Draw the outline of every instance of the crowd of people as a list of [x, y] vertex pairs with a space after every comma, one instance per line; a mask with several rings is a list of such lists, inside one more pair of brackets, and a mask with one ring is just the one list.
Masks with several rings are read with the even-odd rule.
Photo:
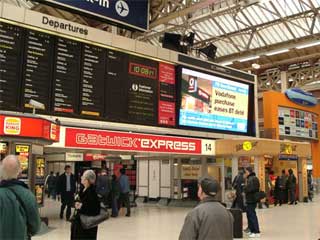
[[[121, 174], [118, 178], [114, 175], [110, 176], [107, 169], [103, 169], [96, 174], [93, 170], [85, 170], [81, 177], [81, 187], [77, 192], [76, 179], [71, 171], [71, 167], [67, 165], [63, 174], [56, 176], [51, 171], [45, 183], [48, 189], [48, 197], [58, 197], [61, 201], [60, 218], [63, 219], [66, 207], [66, 220], [71, 222], [70, 240], [87, 239], [97, 239], [98, 225], [109, 217], [107, 208], [111, 207], [112, 217], [118, 217], [119, 209], [124, 205], [127, 209], [126, 216], [130, 218], [130, 202], [129, 198], [130, 188], [129, 180], [125, 173], [125, 169], [120, 170]], [[37, 202], [34, 195], [23, 182], [18, 180], [18, 176], [21, 171], [20, 163], [16, 156], [10, 154], [0, 162], [0, 204], [7, 207], [1, 209], [0, 230], [0, 239], [29, 239], [39, 231], [41, 225]], [[217, 198], [220, 188], [218, 181], [209, 177], [203, 177], [198, 182], [198, 196], [200, 201], [198, 205], [187, 214], [178, 240], [195, 240], [220, 239], [229, 240], [233, 239], [235, 222], [233, 215]], [[237, 208], [246, 213], [248, 226], [245, 230], [249, 238], [260, 238], [260, 229], [256, 211], [257, 205], [266, 195], [261, 194], [259, 180], [251, 167], [239, 170], [238, 174], [233, 181], [232, 185], [236, 192], [232, 208]], [[274, 190], [275, 204], [282, 205], [288, 197], [290, 204], [296, 204], [296, 188], [297, 180], [292, 169], [288, 169], [288, 176], [284, 169], [281, 175], [274, 178], [275, 184]], [[312, 175], [308, 173], [308, 183], [312, 184]], [[74, 206], [74, 213], [71, 211]]]
[[[66, 220], [71, 222], [71, 229], [70, 240], [76, 240], [83, 239], [90, 240], [97, 239], [98, 225], [108, 218], [108, 207], [112, 208], [112, 217], [117, 217], [120, 208], [124, 205], [127, 209], [126, 217], [130, 217], [130, 202], [129, 198], [130, 188], [129, 180], [125, 173], [125, 169], [120, 170], [121, 174], [118, 179], [115, 175], [109, 176], [106, 169], [101, 170], [97, 175], [93, 170], [88, 170], [84, 171], [81, 177], [81, 183], [79, 191], [77, 191], [76, 178], [72, 172], [71, 167], [67, 165], [63, 174], [59, 175], [51, 172], [46, 179], [45, 184], [47, 189], [48, 197], [61, 200], [60, 217], [62, 220], [66, 209]], [[17, 239], [21, 239], [28, 240], [40, 230], [41, 222], [39, 214], [38, 205], [34, 194], [29, 190], [27, 185], [18, 179], [21, 169], [20, 160], [14, 155], [9, 155], [0, 162], [0, 206], [6, 206], [1, 208], [0, 223], [0, 239], [6, 240]], [[76, 209], [72, 214], [72, 208]]]

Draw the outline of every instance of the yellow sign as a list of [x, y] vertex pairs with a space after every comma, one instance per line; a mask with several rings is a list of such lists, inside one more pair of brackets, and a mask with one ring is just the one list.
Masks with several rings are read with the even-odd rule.
[[295, 152], [297, 147], [296, 145], [286, 144], [281, 144], [280, 148], [280, 152], [282, 153], [289, 154], [293, 154], [294, 150]]
[[16, 153], [28, 153], [29, 151], [29, 146], [23, 145], [16, 145]]
[[243, 144], [243, 150], [248, 151], [250, 151], [252, 148], [252, 143], [248, 141], [245, 141]]
[[181, 168], [181, 179], [198, 179], [201, 175], [201, 165], [182, 165]]
[[6, 117], [4, 120], [4, 133], [10, 135], [19, 135], [21, 131], [21, 119], [19, 118], [10, 117]]
[[250, 151], [259, 144], [258, 143], [257, 141], [254, 142], [246, 141], [241, 144], [237, 144], [236, 146], [236, 150], [237, 152], [240, 151], [244, 150], [245, 151]]

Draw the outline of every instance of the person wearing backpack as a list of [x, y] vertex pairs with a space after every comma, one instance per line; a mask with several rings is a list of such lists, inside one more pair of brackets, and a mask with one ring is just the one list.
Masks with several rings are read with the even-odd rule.
[[0, 239], [3, 240], [15, 239], [24, 240], [31, 239], [31, 236], [35, 235], [40, 229], [40, 225], [41, 223], [37, 204], [35, 196], [28, 188], [26, 184], [16, 179], [21, 171], [19, 159], [14, 155], [9, 155], [4, 158], [0, 164], [0, 209], [1, 207], [0, 216]]
[[260, 185], [259, 180], [253, 170], [252, 167], [247, 167], [245, 170], [245, 174], [247, 183], [246, 184], [244, 188], [246, 203], [246, 211], [248, 223], [248, 228], [244, 231], [249, 234], [249, 238], [259, 238], [260, 236], [260, 232], [258, 219], [256, 213], [257, 201], [258, 203], [257, 194], [258, 194], [260, 189]]

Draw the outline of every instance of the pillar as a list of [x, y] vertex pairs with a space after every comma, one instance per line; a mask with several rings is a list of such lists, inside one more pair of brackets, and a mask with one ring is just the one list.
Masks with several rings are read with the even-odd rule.
[[255, 167], [256, 171], [256, 174], [259, 180], [260, 184], [260, 189], [261, 191], [265, 191], [266, 190], [265, 181], [265, 164], [264, 157], [262, 156], [255, 158], [257, 163], [257, 167]]
[[238, 157], [236, 156], [232, 156], [231, 160], [232, 158], [232, 180], [237, 176], [238, 172]]
[[288, 73], [286, 68], [281, 68], [280, 78], [281, 82], [281, 92], [284, 93], [288, 88], [288, 76], [287, 72]]
[[307, 202], [308, 200], [308, 191], [307, 172], [307, 159], [305, 158], [300, 158], [298, 161], [298, 169], [299, 191], [299, 200], [300, 202], [304, 201]]

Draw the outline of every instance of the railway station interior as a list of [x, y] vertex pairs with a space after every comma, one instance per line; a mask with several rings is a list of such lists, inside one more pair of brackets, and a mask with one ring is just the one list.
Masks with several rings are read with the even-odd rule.
[[[57, 239], [179, 240], [248, 239], [279, 240], [320, 240], [320, 147], [318, 130], [320, 122], [320, 0], [36, 0], [0, 0], [0, 240], [16, 240], [19, 229], [36, 240]], [[216, 237], [228, 235], [226, 225], [212, 238], [200, 231], [215, 233], [213, 229], [225, 220], [216, 218], [215, 223], [199, 216], [191, 221], [190, 214], [212, 203], [231, 219], [230, 237]], [[34, 202], [37, 219], [29, 225], [28, 201], [21, 200], [18, 193], [8, 189], [14, 184], [22, 186]], [[16, 177], [9, 177], [6, 166], [8, 160], [20, 166]], [[109, 217], [85, 229], [85, 219], [101, 215]], [[254, 204], [249, 201], [249, 183], [254, 178], [259, 184], [254, 194]], [[94, 209], [93, 203], [85, 204], [88, 199], [100, 200], [97, 214], [85, 213], [83, 208]], [[253, 204], [259, 224], [257, 231], [252, 218]], [[98, 181], [109, 181], [101, 194]], [[194, 236], [182, 233], [193, 228], [198, 233]], [[206, 190], [206, 186], [214, 187], [213, 197]], [[14, 201], [11, 206], [3, 204], [13, 197]], [[9, 218], [5, 213], [7, 208], [13, 208]], [[36, 232], [29, 229], [39, 221]], [[236, 184], [240, 175], [243, 179], [240, 187]], [[208, 199], [215, 199], [207, 202], [200, 197], [201, 193]], [[67, 206], [67, 211], [61, 212], [61, 204]], [[72, 200], [65, 200], [64, 191]], [[204, 231], [203, 223], [209, 224]]]

